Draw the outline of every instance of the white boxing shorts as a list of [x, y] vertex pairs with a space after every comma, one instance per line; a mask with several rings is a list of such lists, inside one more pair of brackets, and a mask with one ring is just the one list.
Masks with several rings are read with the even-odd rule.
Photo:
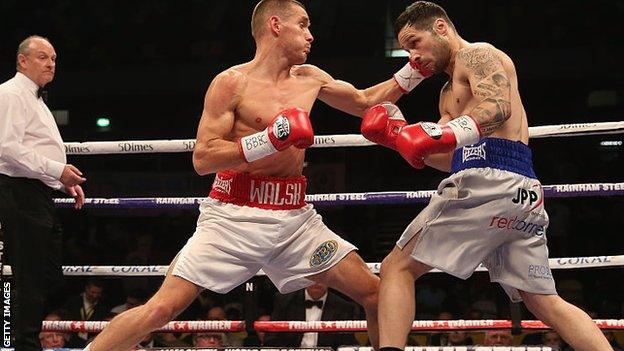
[[534, 173], [530, 148], [522, 143], [504, 139], [486, 138], [476, 144], [457, 149], [453, 158], [452, 174], [441, 182], [429, 204], [408, 226], [397, 243], [402, 249], [416, 234], [420, 233], [411, 255], [416, 260], [462, 279], [467, 279], [482, 262], [488, 268], [491, 282], [499, 282], [513, 302], [522, 301], [518, 290], [540, 294], [557, 294], [549, 265], [546, 232], [549, 221], [544, 205], [544, 199], [541, 185]]
[[305, 203], [305, 177], [283, 178], [257, 177], [244, 173], [225, 171], [217, 174], [209, 197], [201, 203], [196, 231], [176, 257], [172, 274], [215, 292], [226, 293], [249, 279], [262, 269], [282, 294], [308, 287], [313, 282], [306, 277], [328, 270], [339, 262], [356, 247], [338, 236], [323, 223], [322, 218], [311, 205]]

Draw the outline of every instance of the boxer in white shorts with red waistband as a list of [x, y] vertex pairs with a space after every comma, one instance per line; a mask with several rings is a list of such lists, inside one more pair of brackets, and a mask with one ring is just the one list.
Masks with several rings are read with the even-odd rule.
[[88, 346], [88, 350], [103, 351], [126, 350], [135, 345], [145, 335], [171, 320], [190, 304], [204, 288], [223, 293], [242, 283], [262, 269], [283, 293], [318, 282], [342, 292], [365, 308], [370, 342], [378, 347], [377, 308], [379, 278], [373, 274], [351, 245], [327, 228], [311, 205], [305, 203], [305, 179], [302, 175], [305, 149], [313, 144], [314, 138], [309, 112], [317, 98], [335, 108], [360, 117], [372, 106], [387, 100], [395, 101], [405, 92], [395, 77], [364, 90], [358, 90], [348, 83], [335, 79], [318, 67], [304, 64], [310, 51], [313, 39], [309, 29], [310, 20], [302, 4], [293, 0], [261, 0], [253, 11], [251, 25], [257, 48], [255, 57], [249, 62], [229, 68], [215, 77], [207, 91], [193, 155], [193, 166], [200, 175], [218, 172], [209, 198], [202, 203], [196, 231], [174, 260], [161, 288], [146, 304], [122, 313]]
[[561, 299], [557, 294], [548, 263], [548, 251], [546, 244], [547, 215], [545, 211], [541, 186], [533, 170], [531, 152], [528, 146], [528, 122], [520, 96], [514, 64], [510, 57], [490, 44], [468, 42], [461, 37], [443, 8], [428, 1], [415, 1], [397, 19], [395, 25], [398, 43], [410, 54], [410, 64], [397, 74], [397, 81], [408, 92], [426, 77], [443, 72], [450, 77], [441, 92], [439, 106], [441, 117], [438, 123], [424, 122], [408, 125], [398, 107], [390, 103], [381, 104], [370, 109], [364, 117], [361, 127], [362, 134], [369, 140], [396, 150], [416, 169], [428, 165], [443, 171], [451, 171], [451, 176], [442, 181], [427, 207], [408, 226], [392, 251], [382, 262], [379, 309], [380, 351], [396, 351], [404, 348], [415, 314], [414, 281], [434, 267], [463, 279], [467, 279], [482, 261], [487, 266], [492, 281], [499, 282], [513, 301], [523, 301], [533, 314], [552, 327], [576, 350], [612, 350], [602, 333], [585, 312]]
[[335, 265], [356, 248], [333, 232], [327, 227], [311, 205], [305, 203], [306, 178], [302, 177], [282, 178], [251, 176], [247, 173], [226, 171], [217, 173], [210, 196], [202, 202], [196, 231], [178, 255], [172, 274], [218, 293], [225, 293], [251, 278], [261, 269], [270, 278], [281, 293], [288, 293], [309, 286], [313, 281], [306, 277], [325, 271]]

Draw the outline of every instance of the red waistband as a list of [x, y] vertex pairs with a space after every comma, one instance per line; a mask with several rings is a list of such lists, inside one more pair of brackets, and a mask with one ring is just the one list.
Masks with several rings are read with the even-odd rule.
[[224, 202], [242, 206], [258, 207], [258, 208], [278, 210], [298, 209], [306, 205], [305, 199], [306, 181], [305, 176], [284, 178], [259, 176], [231, 171], [223, 171], [217, 173], [208, 197]]

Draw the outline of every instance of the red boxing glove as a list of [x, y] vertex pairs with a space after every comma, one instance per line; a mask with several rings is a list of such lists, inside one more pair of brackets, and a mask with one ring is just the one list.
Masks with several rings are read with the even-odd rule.
[[476, 121], [469, 116], [461, 116], [443, 125], [427, 122], [423, 122], [416, 124], [407, 126], [402, 129], [396, 140], [397, 149], [402, 156], [415, 168], [419, 169], [424, 167], [424, 158], [432, 154], [450, 152], [458, 148], [478, 142], [481, 136], [479, 127]]
[[425, 79], [433, 75], [433, 72], [426, 68], [427, 67], [421, 66], [418, 62], [410, 60], [406, 65], [402, 67], [399, 71], [394, 74], [394, 78], [397, 83], [400, 87], [403, 92], [406, 93], [410, 92], [413, 89]]
[[407, 123], [401, 112], [397, 106], [389, 102], [385, 102], [371, 107], [365, 114], [361, 126], [361, 133], [366, 139], [389, 148], [396, 150], [396, 139], [400, 131]]
[[290, 108], [280, 112], [268, 125], [266, 129], [257, 133], [239, 139], [239, 150], [241, 154], [247, 162], [252, 162], [292, 146], [302, 149], [309, 147], [314, 143], [314, 134], [308, 112], [299, 108]]

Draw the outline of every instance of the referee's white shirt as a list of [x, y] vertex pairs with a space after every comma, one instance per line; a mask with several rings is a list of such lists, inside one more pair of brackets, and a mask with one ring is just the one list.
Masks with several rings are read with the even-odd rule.
[[[318, 339], [318, 332], [307, 332], [304, 333], [300, 347], [304, 348], [308, 348], [317, 347]], [[322, 314], [323, 310], [315, 305], [310, 308], [306, 308], [306, 321], [321, 321]], [[305, 300], [314, 300], [309, 294], [306, 288], [305, 293]], [[325, 303], [328, 295], [327, 291], [319, 300], [323, 301], [323, 306]]]
[[0, 173], [13, 177], [22, 177], [38, 179], [50, 187], [56, 189], [60, 189], [64, 186], [59, 180], [66, 163], [66, 154], [61, 136], [52, 114], [41, 98], [36, 97], [39, 86], [19, 71], [15, 77], [0, 85]]

